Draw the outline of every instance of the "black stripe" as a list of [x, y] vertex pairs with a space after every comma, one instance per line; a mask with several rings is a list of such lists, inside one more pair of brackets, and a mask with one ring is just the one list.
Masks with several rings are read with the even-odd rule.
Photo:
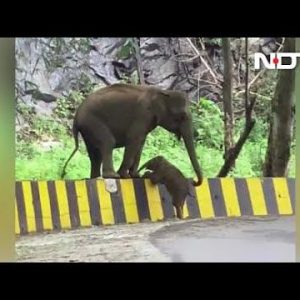
[[33, 205], [35, 214], [36, 226], [37, 232], [42, 232], [43, 230], [43, 225], [42, 218], [43, 218], [41, 210], [41, 205], [39, 192], [38, 188], [38, 184], [36, 181], [32, 181], [31, 184], [32, 195], [33, 201]]
[[276, 196], [274, 187], [274, 183], [272, 178], [263, 178], [262, 183], [262, 185], [265, 201], [268, 214], [275, 215], [279, 215], [279, 211], [278, 206], [276, 199]]
[[59, 216], [59, 212], [57, 198], [56, 190], [54, 181], [48, 181], [47, 183], [48, 187], [50, 203], [52, 218], [53, 228], [56, 229], [61, 229], [61, 224]]
[[249, 216], [253, 216], [253, 209], [251, 204], [250, 195], [246, 179], [242, 178], [236, 178], [235, 181], [236, 190], [239, 204], [242, 217], [244, 215]]
[[215, 215], [217, 217], [227, 216], [224, 199], [221, 185], [220, 178], [210, 178], [212, 179], [208, 179], [210, 191], [214, 209]]
[[147, 219], [150, 220], [150, 210], [148, 205], [147, 196], [145, 185], [145, 180], [143, 179], [139, 179], [139, 178], [133, 180], [135, 195], [137, 207], [139, 218], [140, 221], [147, 220]]
[[126, 222], [126, 218], [124, 209], [124, 205], [121, 191], [120, 180], [116, 180], [117, 187], [118, 191], [114, 193], [110, 193], [112, 205], [113, 212], [115, 223], [116, 224], [125, 224]]
[[172, 205], [172, 197], [168, 191], [167, 192], [166, 186], [162, 184], [158, 184], [158, 186], [160, 197], [163, 213], [163, 219], [167, 219], [174, 218], [175, 216], [173, 203]]
[[86, 183], [88, 198], [90, 210], [90, 213], [92, 225], [98, 226], [102, 224], [103, 224], [102, 221], [100, 210], [98, 195], [96, 183], [96, 180], [94, 179], [90, 180], [87, 180]]
[[75, 190], [75, 185], [74, 181], [67, 180], [66, 182], [65, 180], [66, 186], [66, 188], [68, 203], [70, 215], [71, 224], [71, 228], [76, 228], [80, 226], [80, 219], [78, 205], [77, 201], [80, 201], [80, 199], [77, 199], [76, 188]]
[[23, 191], [21, 182], [16, 182], [16, 199], [18, 212], [19, 218], [20, 234], [24, 234], [29, 232], [28, 231], [26, 216], [26, 212], [25, 208]]
[[295, 213], [295, 202], [296, 200], [295, 195], [296, 189], [295, 184], [295, 180], [294, 178], [291, 178], [287, 179], [288, 188], [291, 202], [293, 210], [293, 213]]
[[190, 194], [190, 195], [187, 196], [186, 201], [188, 211], [189, 215], [189, 218], [197, 218], [201, 217], [201, 216], [198, 204], [197, 199], [196, 191], [194, 185], [193, 187], [191, 182], [189, 190]]

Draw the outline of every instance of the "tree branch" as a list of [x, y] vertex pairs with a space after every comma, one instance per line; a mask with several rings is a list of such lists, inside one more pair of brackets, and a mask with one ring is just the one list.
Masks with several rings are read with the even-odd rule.
[[145, 85], [145, 80], [142, 68], [142, 61], [140, 51], [139, 40], [138, 38], [134, 38], [135, 57], [136, 58], [137, 66], [138, 75], [139, 75], [140, 84]]
[[[222, 88], [222, 86], [218, 83], [212, 82], [208, 80], [206, 80], [200, 79], [201, 82], [203, 82], [207, 83], [211, 85], [214, 85], [220, 88], [221, 90]], [[197, 81], [198, 81], [198, 79], [191, 76], [190, 79]]]
[[[268, 101], [271, 101], [272, 99], [273, 98], [260, 94], [255, 92], [249, 91], [249, 94], [252, 95], [259, 97]], [[233, 98], [236, 100], [243, 100], [243, 98], [235, 97]], [[245, 110], [243, 109], [242, 111], [244, 112]]]
[[249, 94], [249, 84], [248, 86], [249, 79], [248, 56], [248, 38], [246, 38], [245, 41], [245, 56], [246, 66], [245, 83], [245, 102], [246, 120], [246, 124], [249, 123], [251, 116], [251, 110], [249, 110], [249, 102], [248, 98]]
[[200, 53], [198, 49], [197, 49], [193, 43], [190, 38], [186, 38], [188, 42], [191, 46], [194, 51], [199, 57], [201, 61], [205, 66], [214, 79], [215, 83], [219, 82], [218, 81], [217, 77], [211, 68], [203, 58]]
[[239, 155], [242, 148], [255, 124], [255, 120], [251, 120], [250, 123], [246, 124], [245, 127], [243, 134], [240, 137], [234, 148], [233, 148], [229, 151], [228, 156], [223, 166], [219, 172], [220, 173], [216, 176], [219, 177], [226, 177], [229, 172], [231, 169], [236, 159]]
[[233, 118], [232, 95], [232, 59], [230, 43], [230, 38], [222, 38], [222, 48], [224, 64], [224, 68], [223, 91], [223, 97], [224, 119], [224, 131], [225, 129], [224, 138], [224, 148], [225, 152], [224, 154], [225, 160], [228, 156], [229, 151], [233, 146], [234, 142], [233, 141], [233, 122], [234, 124]]
[[[260, 71], [259, 72], [252, 80], [249, 84], [248, 86], [248, 90], [250, 90], [250, 88], [256, 81], [265, 71], [267, 69], [264, 69]], [[240, 94], [245, 93], [245, 89], [244, 89], [240, 91], [239, 91], [234, 94], [234, 97], [236, 97]]]

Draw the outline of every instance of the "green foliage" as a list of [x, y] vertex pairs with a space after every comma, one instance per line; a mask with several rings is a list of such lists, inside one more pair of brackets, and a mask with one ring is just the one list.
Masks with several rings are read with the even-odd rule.
[[34, 111], [33, 107], [27, 105], [23, 102], [22, 101], [18, 101], [16, 104], [17, 113], [21, 115], [25, 120], [30, 120], [33, 115], [34, 115]]
[[138, 72], [136, 69], [131, 75], [130, 82], [131, 80], [131, 84], [138, 84], [139, 82], [139, 77]]
[[91, 46], [90, 42], [90, 38], [70, 38], [70, 41], [68, 45], [72, 47], [76, 52], [81, 52], [79, 53], [88, 54], [90, 51], [90, 46]]
[[255, 108], [256, 113], [260, 116], [260, 119], [263, 119], [267, 121], [271, 112], [271, 101], [274, 95], [275, 90], [278, 77], [278, 73], [275, 69], [274, 72], [265, 72], [260, 78], [257, 90], [257, 98]]
[[196, 103], [191, 104], [191, 112], [192, 112], [194, 128], [196, 129], [199, 135], [198, 140], [205, 145], [212, 148], [219, 149], [223, 143], [224, 138], [223, 137], [223, 123], [222, 116], [223, 114], [218, 106], [213, 102], [202, 97], [198, 103], [194, 104]]
[[222, 46], [222, 39], [220, 38], [203, 38], [203, 41], [208, 44], [212, 46], [216, 45], [220, 47]]
[[[74, 148], [74, 142], [65, 125], [52, 119], [36, 117], [31, 130], [34, 134], [30, 143], [21, 139], [16, 143], [16, 180], [32, 179], [59, 179], [63, 165]], [[220, 147], [223, 142], [223, 128], [222, 113], [218, 106], [208, 99], [201, 99], [199, 103], [190, 105], [193, 116], [194, 125], [199, 134], [196, 144], [196, 152], [201, 166], [206, 177], [215, 177], [223, 164], [223, 153]], [[141, 164], [157, 155], [162, 155], [175, 164], [187, 177], [194, 177], [195, 175], [185, 148], [184, 143], [162, 128], [158, 127], [149, 134], [146, 141], [141, 159]], [[262, 165], [264, 160], [267, 146], [268, 125], [261, 120], [257, 120], [256, 124], [248, 140], [245, 144], [236, 162], [235, 168], [231, 171], [230, 176], [241, 177], [261, 176]], [[90, 162], [82, 139], [79, 150], [68, 165], [66, 179], [72, 179], [85, 178], [89, 176]], [[73, 93], [70, 102], [61, 100], [61, 104], [57, 109], [57, 113], [62, 116], [64, 111], [68, 112], [74, 108], [76, 103], [80, 103], [82, 99], [80, 94]], [[114, 154], [114, 165], [117, 170], [123, 157], [124, 149], [115, 149]], [[289, 176], [295, 176], [295, 147], [292, 147]], [[242, 129], [245, 121], [241, 120], [236, 125], [236, 140]], [[60, 143], [53, 145], [50, 149], [44, 146], [43, 140], [50, 140]]]
[[129, 57], [135, 53], [134, 40], [134, 38], [127, 38], [123, 46], [122, 46], [117, 54], [117, 58], [120, 59], [124, 60], [129, 58]]
[[81, 104], [84, 99], [84, 95], [80, 92], [76, 92], [72, 91], [71, 92], [68, 97], [62, 97], [57, 100], [57, 105], [54, 111], [59, 118], [67, 118], [69, 119], [74, 117], [75, 110], [78, 108], [79, 104]]

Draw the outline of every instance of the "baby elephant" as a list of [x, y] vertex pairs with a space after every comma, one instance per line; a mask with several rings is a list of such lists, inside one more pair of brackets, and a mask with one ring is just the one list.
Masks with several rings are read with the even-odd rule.
[[183, 219], [183, 206], [187, 196], [189, 194], [189, 182], [179, 170], [162, 156], [156, 156], [150, 160], [140, 167], [139, 172], [143, 169], [151, 170], [153, 172], [146, 172], [143, 177], [149, 178], [152, 184], [156, 184], [160, 183], [165, 185], [168, 191], [172, 197], [172, 203], [176, 210], [176, 214], [178, 218]]

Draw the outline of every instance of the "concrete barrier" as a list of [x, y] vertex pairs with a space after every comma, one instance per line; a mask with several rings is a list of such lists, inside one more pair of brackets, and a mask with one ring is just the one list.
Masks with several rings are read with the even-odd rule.
[[[145, 220], [160, 221], [174, 217], [174, 209], [171, 202], [170, 196], [163, 185], [152, 185], [149, 180], [139, 179], [106, 180], [98, 179], [97, 180], [51, 181], [24, 181], [16, 182], [16, 234], [24, 234], [37, 232], [88, 227], [94, 225], [103, 225], [141, 222]], [[274, 215], [292, 215], [295, 211], [295, 179], [289, 178], [213, 178], [205, 180], [200, 187], [192, 188], [192, 196], [188, 196], [184, 209], [184, 218], [199, 218], [204, 219], [218, 217], [261, 216]]]

